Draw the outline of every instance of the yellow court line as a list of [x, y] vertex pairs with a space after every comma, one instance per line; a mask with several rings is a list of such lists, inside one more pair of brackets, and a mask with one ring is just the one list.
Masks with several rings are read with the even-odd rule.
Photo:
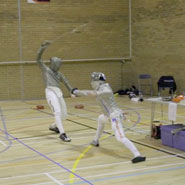
[[[73, 165], [73, 167], [71, 171], [74, 173], [75, 173], [77, 167], [80, 161], [91, 148], [95, 146], [90, 145], [86, 148], [85, 149], [81, 154], [80, 154], [76, 160]], [[75, 183], [74, 182], [74, 174], [70, 173], [69, 182], [71, 184]], [[103, 140], [111, 136], [109, 134], [107, 137], [107, 135], [103, 137], [99, 140]]]
[[[90, 145], [88, 147], [84, 149], [84, 150], [77, 158], [74, 163], [71, 171], [74, 173], [76, 172], [76, 169], [80, 161], [85, 155], [85, 154], [94, 146]], [[69, 182], [71, 184], [75, 183], [74, 182], [74, 174], [70, 173]], [[99, 140], [103, 140], [111, 136], [109, 134], [107, 137], [107, 135], [103, 137]], [[149, 122], [152, 120], [146, 120], [139, 123], [141, 124], [145, 124], [145, 122]]]

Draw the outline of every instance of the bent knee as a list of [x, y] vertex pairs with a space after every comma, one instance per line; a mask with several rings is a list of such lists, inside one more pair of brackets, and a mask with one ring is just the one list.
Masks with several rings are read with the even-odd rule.
[[98, 123], [104, 124], [108, 122], [108, 118], [103, 114], [99, 115], [98, 119]]
[[60, 111], [55, 111], [54, 114], [56, 116], [61, 116], [62, 114], [62, 112]]

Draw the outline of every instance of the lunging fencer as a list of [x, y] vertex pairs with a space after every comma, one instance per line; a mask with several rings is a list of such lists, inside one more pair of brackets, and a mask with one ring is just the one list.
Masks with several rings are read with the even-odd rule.
[[61, 59], [56, 57], [52, 57], [50, 60], [50, 65], [49, 67], [45, 65], [41, 57], [44, 51], [51, 43], [50, 41], [44, 41], [41, 45], [37, 53], [37, 58], [36, 60], [42, 72], [44, 84], [45, 84], [45, 93], [47, 101], [53, 113], [55, 118], [55, 122], [51, 125], [50, 124], [49, 130], [53, 131], [60, 134], [59, 138], [64, 141], [66, 142], [70, 142], [71, 140], [66, 134], [63, 127], [63, 120], [65, 120], [67, 116], [67, 110], [65, 102], [63, 96], [63, 94], [59, 86], [59, 82], [62, 82], [70, 92], [71, 92], [73, 88], [71, 86], [68, 81], [65, 77], [60, 71], [59, 73], [60, 66], [61, 68], [62, 61]]
[[142, 156], [135, 146], [125, 135], [122, 124], [124, 120], [123, 117], [123, 113], [121, 109], [118, 106], [114, 99], [113, 91], [108, 83], [106, 83], [106, 78], [104, 74], [100, 72], [93, 72], [91, 75], [91, 84], [94, 90], [82, 90], [74, 89], [73, 88], [72, 93], [77, 96], [96, 96], [97, 100], [100, 104], [102, 108], [103, 112], [103, 114], [99, 115], [98, 120], [98, 126], [96, 134], [93, 141], [92, 140], [91, 145], [98, 147], [99, 147], [99, 140], [104, 129], [105, 123], [109, 122], [110, 120], [112, 127], [113, 131], [114, 130], [117, 141], [118, 141], [124, 144], [131, 152], [134, 156], [132, 160], [133, 163], [136, 163], [141, 162], [146, 160], [146, 158]]

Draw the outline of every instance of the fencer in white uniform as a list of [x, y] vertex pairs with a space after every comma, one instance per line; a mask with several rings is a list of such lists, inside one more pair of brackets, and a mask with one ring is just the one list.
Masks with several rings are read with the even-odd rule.
[[133, 163], [142, 162], [140, 161], [145, 161], [146, 158], [142, 156], [135, 146], [125, 135], [122, 124], [124, 124], [123, 113], [121, 109], [118, 106], [114, 99], [113, 91], [108, 83], [106, 83], [106, 78], [104, 74], [99, 72], [93, 72], [91, 75], [91, 84], [94, 90], [83, 90], [73, 89], [72, 93], [77, 96], [96, 96], [99, 103], [102, 108], [103, 112], [103, 114], [99, 115], [98, 120], [98, 126], [96, 134], [93, 141], [92, 140], [91, 144], [97, 147], [99, 146], [99, 140], [104, 129], [105, 122], [106, 123], [110, 121], [112, 126], [113, 131], [114, 129], [116, 140], [124, 144], [131, 152], [134, 156], [132, 160]]
[[66, 142], [70, 142], [71, 140], [66, 134], [64, 130], [62, 121], [66, 119], [67, 115], [67, 110], [66, 106], [61, 89], [59, 87], [59, 82], [62, 82], [70, 92], [71, 92], [73, 88], [71, 86], [68, 81], [65, 77], [60, 71], [59, 73], [60, 66], [61, 68], [62, 61], [61, 59], [56, 57], [52, 57], [50, 60], [50, 66], [45, 65], [41, 58], [44, 51], [50, 44], [50, 42], [48, 41], [44, 41], [41, 45], [37, 53], [37, 58], [36, 60], [42, 72], [44, 84], [45, 84], [45, 92], [47, 101], [54, 115], [55, 119], [55, 122], [48, 128], [52, 131], [55, 131], [56, 133], [60, 133], [60, 139]]

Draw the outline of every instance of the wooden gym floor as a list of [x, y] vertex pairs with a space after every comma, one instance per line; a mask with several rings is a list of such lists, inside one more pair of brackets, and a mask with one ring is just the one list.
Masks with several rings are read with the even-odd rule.
[[[96, 121], [97, 117], [100, 113], [100, 108], [93, 98], [86, 97], [84, 98], [65, 98], [68, 109], [68, 117], [64, 124], [65, 131], [71, 138], [73, 142], [65, 143], [59, 139], [58, 135], [48, 130], [49, 125], [53, 122], [53, 116], [45, 100], [23, 101], [0, 101], [0, 185], [61, 185], [74, 184], [117, 185], [131, 185], [135, 184], [140, 185], [183, 185], [185, 180], [185, 152], [161, 145], [161, 140], [150, 139], [151, 102], [132, 102], [126, 97], [116, 97], [117, 102], [123, 110], [128, 109], [136, 110], [141, 116], [141, 120], [139, 124], [131, 130], [126, 132], [127, 137], [133, 141], [141, 154], [147, 157], [147, 161], [136, 164], [131, 164], [132, 154], [120, 143], [118, 143], [113, 135], [110, 124], [106, 125], [105, 132], [101, 138], [100, 147], [93, 147], [89, 145], [95, 134], [97, 125]], [[185, 121], [185, 111], [182, 107], [178, 109], [178, 121], [182, 122]], [[161, 109], [158, 107], [155, 115], [157, 119], [161, 119]], [[85, 109], [75, 109], [74, 106], [78, 103], [85, 105]], [[167, 107], [164, 107], [164, 113], [162, 118], [166, 124], [167, 117], [166, 113]], [[36, 105], [44, 105], [45, 108], [40, 110], [36, 109]]]

